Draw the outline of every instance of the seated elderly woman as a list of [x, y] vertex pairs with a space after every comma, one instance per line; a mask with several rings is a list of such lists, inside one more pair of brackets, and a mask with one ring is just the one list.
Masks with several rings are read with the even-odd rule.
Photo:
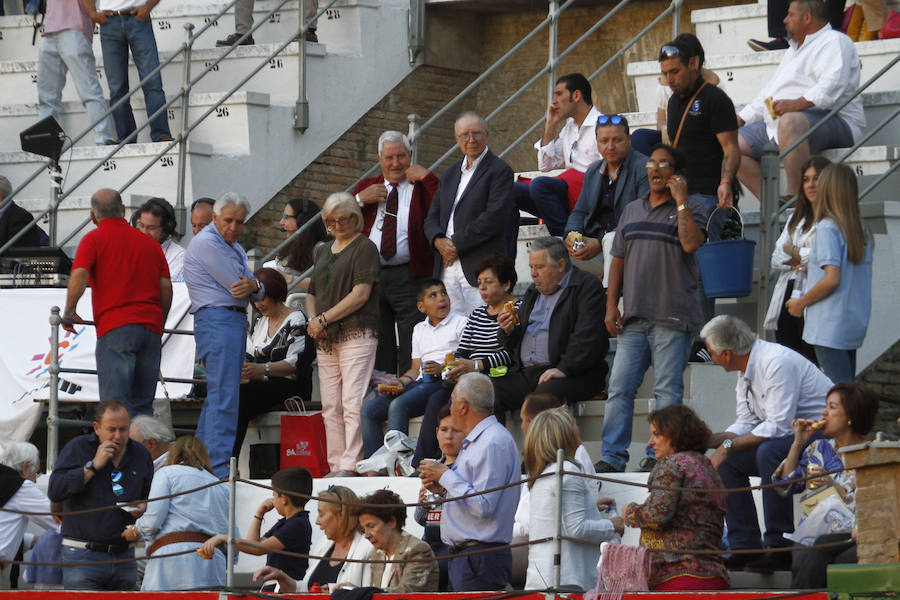
[[[854, 470], [847, 470], [803, 482], [795, 482], [783, 488], [775, 488], [781, 493], [801, 493], [801, 520], [791, 537], [802, 545], [816, 545], [846, 541], [846, 545], [796, 552], [792, 562], [792, 589], [826, 588], [826, 570], [829, 563], [857, 563], [855, 535], [851, 531], [855, 529], [856, 507], [856, 479]], [[820, 425], [811, 420], [797, 419], [793, 420], [794, 441], [787, 456], [772, 476], [773, 484], [845, 468], [837, 449], [864, 442], [874, 423], [879, 403], [878, 395], [868, 388], [839, 382], [828, 392], [820, 431], [828, 438], [815, 440], [806, 446], [814, 430]]]
[[[35, 446], [26, 442], [5, 442], [0, 448], [0, 506], [5, 509], [39, 513], [50, 513], [50, 502], [46, 495], [35, 484], [40, 467], [39, 453]], [[25, 550], [31, 549], [37, 538], [33, 534], [25, 533], [28, 520], [47, 530], [56, 530], [57, 524], [50, 515], [28, 515], [0, 511], [0, 589], [9, 589], [9, 568], [1, 568], [4, 562], [14, 560], [19, 549], [23, 544]]]
[[[296, 278], [306, 272], [313, 264], [313, 251], [316, 245], [328, 237], [322, 220], [318, 218], [319, 208], [310, 200], [298, 198], [287, 200], [279, 224], [279, 231], [283, 233], [285, 238], [289, 238], [301, 227], [313, 218], [314, 222], [302, 233], [297, 235], [274, 259], [264, 263], [263, 267], [274, 268], [283, 274], [288, 284], [292, 284]], [[296, 289], [303, 291], [307, 291], [309, 283], [309, 276], [298, 283]]]
[[249, 422], [259, 415], [279, 407], [288, 397], [299, 396], [307, 402], [312, 398], [311, 348], [306, 347], [306, 318], [302, 311], [293, 309], [284, 304], [287, 296], [287, 283], [281, 273], [272, 268], [262, 268], [253, 273], [265, 287], [265, 297], [253, 304], [261, 315], [249, 332], [245, 360], [241, 374], [240, 399], [237, 430], [232, 456], [239, 456]]
[[[721, 544], [725, 511], [725, 494], [702, 491], [722, 487], [718, 474], [704, 453], [711, 432], [689, 407], [676, 403], [649, 414], [650, 432], [649, 445], [653, 448], [658, 462], [649, 475], [648, 484], [657, 487], [650, 490], [650, 497], [642, 504], [630, 503], [623, 510], [626, 525], [641, 528], [640, 545], [652, 551], [648, 581], [652, 590], [664, 591], [687, 590], [720, 590], [729, 588], [728, 573], [720, 556], [683, 553], [683, 549], [718, 550]], [[697, 491], [677, 491], [671, 488], [689, 488]]]
[[[564, 407], [545, 410], [535, 416], [528, 429], [525, 440], [524, 464], [528, 477], [543, 477], [529, 484], [530, 497], [529, 537], [532, 541], [554, 536], [556, 529], [557, 479], [546, 475], [557, 473], [557, 449], [563, 449], [564, 458], [563, 471], [582, 472], [582, 466], [575, 461], [575, 454], [580, 444], [574, 420]], [[593, 588], [597, 579], [596, 565], [600, 557], [599, 543], [614, 540], [625, 530], [621, 517], [610, 519], [603, 518], [599, 512], [594, 494], [591, 490], [592, 481], [576, 475], [564, 475], [562, 483], [562, 535], [596, 545], [585, 545], [567, 540], [562, 542], [560, 585], [577, 587], [586, 590]], [[525, 590], [546, 589], [553, 583], [555, 543], [551, 541], [530, 546]]]
[[[214, 533], [228, 528], [228, 489], [222, 485], [209, 487], [187, 494], [182, 493], [215, 483], [218, 479], [212, 472], [209, 456], [203, 442], [192, 436], [184, 436], [177, 439], [168, 453], [167, 464], [154, 474], [150, 490], [151, 499], [175, 494], [167, 500], [148, 503], [146, 512], [133, 524], [123, 531], [122, 536], [130, 542], [143, 538], [149, 542], [147, 555], [174, 553], [197, 549]], [[194, 552], [184, 555], [148, 560], [141, 588], [142, 591], [182, 590], [223, 586], [225, 582], [226, 555], [223, 547], [207, 559]]]

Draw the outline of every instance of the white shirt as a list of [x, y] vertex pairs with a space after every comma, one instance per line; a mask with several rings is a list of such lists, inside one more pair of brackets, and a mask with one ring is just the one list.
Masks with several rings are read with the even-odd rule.
[[[411, 357], [420, 359], [423, 365], [427, 360], [443, 363], [446, 354], [454, 352], [457, 348], [466, 324], [467, 319], [458, 313], [451, 311], [445, 319], [432, 326], [428, 317], [414, 326], [412, 337], [412, 344]], [[421, 378], [421, 369], [418, 377]]]
[[780, 344], [757, 340], [752, 347], [746, 369], [738, 378], [736, 388], [737, 420], [725, 430], [740, 436], [750, 432], [759, 437], [773, 439], [792, 435], [791, 423], [794, 418], [815, 420], [819, 418], [825, 406], [827, 393], [833, 384], [814, 364], [795, 351]]
[[166, 466], [166, 462], [168, 458], [169, 450], [160, 455], [160, 456], [153, 460], [154, 473], [158, 471], [163, 467]]
[[[774, 100], [795, 99], [801, 97], [812, 103], [819, 109], [830, 110], [850, 97], [860, 85], [861, 62], [853, 42], [845, 34], [833, 30], [827, 23], [822, 29], [805, 37], [803, 44], [799, 46], [792, 40], [772, 78], [766, 83], [751, 103], [747, 105], [739, 112], [739, 116], [748, 124], [765, 118], [768, 136], [777, 142], [777, 128], [765, 105], [765, 99], [770, 96]], [[851, 130], [854, 141], [858, 140], [865, 126], [865, 120], [861, 97], [857, 96], [838, 113]]]
[[173, 241], [171, 237], [165, 240], [161, 245], [165, 257], [170, 271], [170, 278], [172, 282], [184, 282], [184, 277], [183, 273], [184, 269], [184, 263], [185, 249]]
[[[23, 515], [4, 511], [0, 511], [0, 561], [9, 561], [14, 559], [20, 545], [24, 539], [26, 548], [30, 548], [34, 542], [34, 536], [30, 534], [26, 536], [25, 529], [29, 520], [41, 527], [50, 530], [55, 530], [58, 526], [50, 515]], [[32, 512], [50, 512], [50, 502], [47, 496], [43, 494], [35, 484], [29, 480], [25, 480], [17, 491], [2, 508]]]
[[[408, 239], [408, 231], [409, 215], [413, 190], [413, 186], [407, 179], [397, 184], [398, 194], [397, 229], [396, 236], [396, 255], [389, 260], [379, 255], [381, 264], [393, 266], [407, 264], [410, 259], [410, 255]], [[381, 250], [381, 241], [387, 201], [385, 200], [378, 203], [375, 220], [368, 236], [378, 249]], [[387, 189], [389, 195], [394, 186], [385, 180], [383, 184]]]
[[478, 166], [485, 156], [488, 151], [487, 145], [484, 150], [472, 163], [471, 167], [467, 167], [468, 157], [464, 157], [461, 163], [461, 176], [456, 193], [456, 195], [449, 219], [446, 234], [446, 238], [452, 238], [455, 230], [454, 225], [454, 220], [455, 210], [471, 178]]
[[580, 126], [576, 124], [575, 119], [571, 117], [567, 119], [557, 138], [545, 146], [541, 146], [541, 139], [534, 143], [534, 147], [538, 152], [538, 167], [540, 171], [547, 172], [564, 166], [566, 169], [573, 168], [583, 173], [593, 163], [601, 160], [602, 156], [598, 150], [596, 136], [596, 125], [598, 117], [602, 114], [593, 105], [590, 111]]

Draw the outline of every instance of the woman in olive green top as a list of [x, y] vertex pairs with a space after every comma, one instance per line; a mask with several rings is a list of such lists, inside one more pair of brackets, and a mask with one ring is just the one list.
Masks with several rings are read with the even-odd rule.
[[379, 252], [374, 243], [362, 234], [363, 218], [355, 199], [347, 193], [336, 193], [328, 197], [321, 212], [327, 231], [335, 238], [319, 245], [314, 252], [314, 269], [306, 301], [308, 320], [307, 332], [317, 343], [319, 387], [327, 441], [327, 456], [332, 476], [356, 476], [356, 462], [362, 457], [363, 447], [359, 425], [361, 405], [372, 375], [374, 365], [379, 314], [377, 285], [380, 271]]

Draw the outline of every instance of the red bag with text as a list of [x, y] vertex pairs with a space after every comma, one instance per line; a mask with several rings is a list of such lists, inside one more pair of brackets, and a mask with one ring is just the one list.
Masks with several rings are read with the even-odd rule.
[[308, 412], [297, 399], [289, 399], [285, 403], [288, 410], [297, 414], [281, 415], [280, 447], [280, 469], [295, 466], [303, 467], [310, 471], [314, 478], [319, 478], [330, 472], [327, 460], [326, 438], [323, 418], [321, 412]]

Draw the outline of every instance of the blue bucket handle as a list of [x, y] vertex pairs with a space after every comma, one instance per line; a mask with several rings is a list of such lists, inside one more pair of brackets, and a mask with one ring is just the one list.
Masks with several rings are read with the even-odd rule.
[[[743, 217], [737, 206], [733, 206], [729, 209], [737, 213], [741, 224], [741, 238], [744, 238], [744, 226]], [[720, 209], [717, 205], [714, 210], [710, 212], [707, 223], [706, 231], [709, 231], [709, 225], [714, 214], [718, 210]]]

